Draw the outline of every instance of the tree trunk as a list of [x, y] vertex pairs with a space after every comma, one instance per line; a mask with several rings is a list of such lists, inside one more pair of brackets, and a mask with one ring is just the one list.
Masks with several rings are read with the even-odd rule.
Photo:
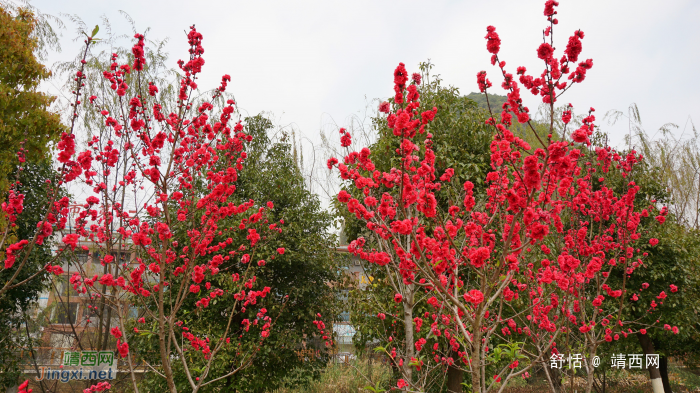
[[[447, 380], [447, 389], [448, 393], [461, 393], [463, 390], [462, 381], [463, 383], [463, 371], [457, 367], [453, 364], [448, 367]], [[457, 352], [452, 351], [450, 355], [453, 359], [458, 359]]]
[[556, 393], [560, 393], [563, 391], [562, 378], [562, 371], [559, 369], [552, 369], [552, 383], [554, 388], [554, 392]]
[[543, 368], [552, 392], [555, 393], [562, 393], [561, 377], [559, 369], [549, 367], [546, 363]]
[[587, 353], [582, 361], [582, 363], [585, 367], [587, 374], [587, 384], [585, 390], [586, 393], [591, 393], [594, 388], [596, 367], [594, 365], [594, 359], [596, 356], [597, 345], [591, 344], [591, 346], [587, 349]]
[[607, 384], [606, 375], [607, 373], [605, 369], [603, 371], [602, 391], [602, 393], [606, 393], [607, 388]]
[[[656, 367], [652, 366], [647, 368], [648, 369], [653, 390], [653, 393], [665, 393], [663, 384], [661, 378], [660, 370]], [[640, 344], [645, 355], [645, 359], [647, 354], [655, 354], [655, 351], [653, 343], [649, 336], [645, 334], [637, 333], [637, 337]]]
[[481, 370], [482, 362], [481, 360], [482, 356], [481, 352], [482, 350], [481, 343], [482, 337], [482, 332], [478, 329], [474, 329], [473, 332], [472, 346], [471, 369], [472, 392], [478, 393], [482, 393], [482, 385], [481, 381], [482, 375], [481, 376], [482, 368]]
[[[171, 360], [170, 355], [167, 351], [166, 346], [166, 329], [163, 314], [161, 311], [160, 319], [158, 327], [159, 331], [159, 343], [160, 355], [163, 369], [163, 373], [167, 382], [168, 388], [171, 393], [178, 393], [177, 389], [174, 382], [173, 374], [170, 361]], [[160, 306], [162, 311], [162, 303], [158, 306]]]
[[368, 379], [370, 383], [371, 386], [373, 382], [372, 381], [372, 354], [370, 353], [368, 357]]
[[406, 359], [404, 359], [403, 370], [404, 375], [409, 382], [412, 382], [412, 372], [413, 366], [409, 366], [411, 358], [415, 357], [413, 322], [414, 290], [415, 284], [410, 284], [407, 288], [406, 298], [403, 303], [404, 315], [405, 341], [405, 347], [404, 347]]
[[672, 390], [670, 384], [668, 373], [668, 358], [664, 356], [659, 358], [659, 372], [661, 377], [664, 393], [672, 393]]
[[586, 362], [587, 380], [586, 393], [591, 393], [593, 388], [594, 380], [594, 374], [595, 370], [591, 362], [587, 361]]

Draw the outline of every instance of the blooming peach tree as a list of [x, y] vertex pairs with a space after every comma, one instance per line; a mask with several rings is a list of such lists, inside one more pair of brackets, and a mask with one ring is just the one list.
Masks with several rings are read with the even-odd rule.
[[[235, 102], [223, 95], [231, 78], [226, 74], [207, 99], [197, 94], [197, 83], [204, 65], [202, 35], [192, 26], [187, 34], [189, 58], [179, 61], [179, 87], [173, 102], [148, 78], [144, 35], [136, 34], [130, 56], [113, 54], [102, 76], [109, 88], [93, 95], [85, 91], [87, 59], [97, 28], [87, 37], [79, 68], [75, 73], [70, 131], [63, 134], [57, 146], [61, 180], [56, 186], [88, 191], [86, 200], [74, 201], [67, 197], [52, 199], [45, 217], [39, 224], [35, 239], [24, 239], [6, 247], [5, 269], [21, 269], [32, 246], [58, 236], [62, 243], [55, 258], [90, 250], [103, 269], [103, 274], [88, 275], [85, 267], [77, 263], [69, 281], [74, 290], [86, 300], [90, 309], [109, 312], [99, 327], [113, 336], [120, 359], [126, 362], [134, 391], [139, 391], [136, 369], [142, 367], [162, 377], [170, 393], [183, 389], [196, 392], [217, 380], [228, 377], [249, 366], [271, 332], [275, 321], [263, 306], [266, 300], [284, 304], [287, 296], [256, 284], [256, 276], [269, 260], [284, 254], [284, 248], [274, 247], [274, 236], [282, 231], [283, 222], [270, 222], [267, 217], [274, 204], [235, 200], [236, 182], [246, 160], [245, 144], [252, 140], [236, 117]], [[221, 315], [227, 322], [221, 332], [193, 331], [180, 319], [180, 309], [191, 301], [200, 310], [215, 302], [228, 305]], [[77, 149], [76, 122], [86, 105], [102, 119], [103, 126], [89, 131], [85, 151]], [[148, 356], [132, 344], [136, 336], [146, 334], [157, 338], [156, 356]], [[213, 379], [207, 376], [224, 348], [237, 348], [226, 352], [231, 369]], [[12, 192], [3, 207], [10, 220], [22, 212], [22, 195]], [[177, 386], [173, 371], [175, 366], [186, 375], [186, 386]], [[52, 261], [45, 268], [59, 276], [65, 272], [62, 266]], [[110, 387], [106, 382], [90, 387], [88, 391], [101, 391]], [[234, 273], [219, 268], [225, 263], [239, 266]], [[0, 297], [7, 288], [23, 284], [9, 281], [0, 290]], [[220, 222], [237, 222], [234, 227], [221, 227]], [[252, 335], [259, 337], [242, 345], [244, 337]], [[319, 320], [317, 327], [322, 335], [326, 326]], [[226, 274], [227, 280], [211, 280]], [[70, 221], [70, 207], [76, 220]]]
[[[493, 25], [487, 28], [487, 50], [492, 54], [491, 63], [499, 68], [508, 97], [500, 113], [485, 120], [494, 130], [485, 200], [475, 200], [473, 183], [452, 184], [453, 168], [437, 174], [430, 123], [438, 109], [421, 107], [417, 73], [410, 79], [403, 63], [394, 70], [394, 99], [380, 105], [388, 126], [402, 142], [394, 153], [396, 166], [387, 171], [376, 170], [369, 147], [348, 153], [341, 162], [331, 157], [328, 168], [336, 167], [348, 187], [337, 195], [340, 203], [372, 232], [372, 239], [359, 238], [350, 243], [349, 250], [362, 259], [393, 271], [399, 279], [391, 284], [396, 291], [394, 300], [404, 305], [405, 326], [426, 327], [430, 333], [414, 341], [412, 332], [406, 331], [406, 350], [398, 354], [394, 347], [385, 350], [403, 368], [397, 387], [409, 392], [423, 389], [413, 372], [430, 362], [458, 364], [471, 375], [471, 387], [474, 392], [502, 391], [513, 377], [526, 377], [535, 364], [549, 364], [552, 355], [557, 359], [566, 337], [573, 332], [582, 340], [583, 361], [588, 372], [587, 392], [592, 388], [593, 358], [599, 345], [649, 328], [626, 318], [625, 306], [638, 298], [626, 284], [629, 276], [642, 267], [645, 254], [638, 243], [641, 219], [654, 215], [663, 224], [667, 208], [657, 209], [653, 200], [637, 201], [639, 187], [634, 183], [635, 165], [644, 158], [633, 150], [623, 153], [594, 143], [597, 134], [593, 108], [572, 131], [572, 106], [562, 114], [563, 130], [554, 129], [554, 106], [561, 94], [577, 83], [582, 83], [593, 60], [579, 61], [583, 32], [577, 30], [569, 39], [562, 58], [555, 58], [552, 31], [556, 24], [556, 1], [548, 0], [544, 11], [548, 24], [536, 53], [545, 65], [539, 77], [529, 76], [525, 67], [518, 67], [516, 76], [508, 72], [498, 55], [501, 41]], [[521, 97], [521, 85], [550, 107], [549, 135], [538, 135]], [[414, 293], [426, 290], [434, 312], [416, 316], [411, 314]], [[538, 143], [533, 147], [508, 129], [515, 119], [533, 132]], [[447, 191], [459, 187], [462, 198], [442, 209], [438, 200], [449, 200]], [[477, 74], [477, 84], [484, 94], [492, 86], [484, 70]], [[452, 352], [439, 353], [438, 339], [450, 340]], [[351, 135], [341, 129], [343, 147], [351, 145]], [[614, 181], [625, 180], [623, 189], [616, 192]]]

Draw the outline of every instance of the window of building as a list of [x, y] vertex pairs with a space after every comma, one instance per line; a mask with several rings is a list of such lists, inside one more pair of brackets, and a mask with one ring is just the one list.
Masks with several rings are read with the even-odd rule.
[[341, 321], [344, 322], [348, 322], [350, 321], [349, 302], [349, 290], [342, 290], [338, 292], [337, 297], [340, 302], [342, 302], [342, 306], [343, 310], [340, 315], [341, 317]]
[[81, 250], [81, 251], [76, 250], [75, 252], [75, 256], [79, 265], [84, 265], [88, 260], [89, 255], [88, 251]]
[[58, 302], [56, 306], [54, 313], [54, 323], [61, 324], [75, 324], [77, 320], [77, 316], [79, 307], [79, 302], [62, 303]]
[[77, 249], [71, 253], [67, 252], [62, 255], [60, 259], [61, 263], [61, 267], [66, 271], [74, 271], [78, 268], [75, 266], [83, 266], [87, 263], [88, 259], [88, 252], [80, 249]]
[[78, 292], [74, 289], [72, 283], [71, 285], [67, 276], [62, 276], [58, 281], [56, 287], [61, 298], [65, 301], [69, 297], [79, 296]]
[[73, 334], [53, 333], [50, 338], [51, 347], [56, 348], [71, 348], [73, 344]]

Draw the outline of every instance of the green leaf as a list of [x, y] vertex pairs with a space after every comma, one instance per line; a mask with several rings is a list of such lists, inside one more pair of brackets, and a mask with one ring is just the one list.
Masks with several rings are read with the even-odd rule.
[[92, 36], [94, 39], [95, 35], [99, 32], [99, 27], [100, 26], [96, 25], [91, 34], [91, 38]]

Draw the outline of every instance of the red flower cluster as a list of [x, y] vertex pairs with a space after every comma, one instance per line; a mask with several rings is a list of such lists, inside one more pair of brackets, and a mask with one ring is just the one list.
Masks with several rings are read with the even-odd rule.
[[4, 268], [9, 269], [13, 266], [16, 260], [17, 254], [28, 244], [27, 240], [23, 239], [16, 243], [14, 243], [7, 247], [6, 252], [6, 259], [4, 263]]
[[51, 266], [50, 263], [48, 266], [47, 264], [46, 270], [58, 276], [59, 276], [64, 273], [64, 271], [62, 267], [58, 265]]
[[475, 306], [478, 305], [484, 301], [484, 296], [482, 292], [476, 289], [473, 289], [466, 293], [463, 296], [466, 302], [468, 302], [473, 303]]
[[32, 393], [33, 390], [28, 388], [29, 381], [27, 380], [26, 380], [21, 384], [19, 385], [18, 389], [18, 393]]
[[340, 128], [341, 140], [341, 146], [344, 147], [349, 147], [351, 144], [351, 137], [349, 133], [347, 132], [345, 128]]
[[501, 40], [496, 32], [496, 28], [492, 26], [487, 26], [487, 35], [483, 38], [487, 38], [487, 50], [494, 55], [497, 55], [500, 49]]
[[135, 38], [139, 41], [132, 47], [132, 52], [134, 56], [134, 61], [132, 69], [136, 71], [142, 71], [145, 64], [144, 38], [143, 34], [135, 34], [134, 38]]
[[24, 208], [24, 194], [20, 194], [16, 193], [14, 189], [10, 189], [9, 194], [7, 198], [7, 202], [2, 202], [2, 209], [5, 213], [8, 220], [13, 224], [16, 220], [17, 215], [21, 214]]
[[[105, 381], [103, 381], [91, 386], [88, 388], [83, 390], [83, 393], [93, 393], [102, 392], [111, 389], [111, 384]], [[32, 392], [30, 390], [28, 393]]]
[[119, 355], [123, 358], [127, 357], [129, 353], [129, 346], [127, 342], [123, 342], [123, 343], [118, 339], [116, 344]]

